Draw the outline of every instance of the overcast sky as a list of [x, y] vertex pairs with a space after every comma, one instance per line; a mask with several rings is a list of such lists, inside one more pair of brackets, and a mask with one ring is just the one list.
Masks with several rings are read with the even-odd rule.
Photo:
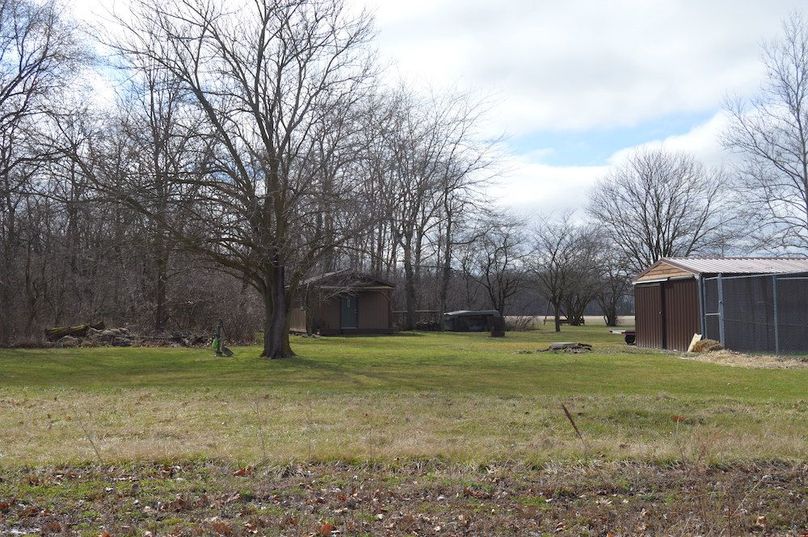
[[[503, 2], [476, 0], [348, 0], [353, 4], [368, 7], [376, 16], [379, 52], [389, 66], [385, 76], [402, 79], [418, 87], [467, 92], [487, 102], [489, 110], [485, 131], [491, 136], [505, 135], [501, 182], [495, 192], [507, 206], [529, 214], [556, 212], [584, 205], [586, 192], [610, 165], [632, 148], [647, 144], [663, 144], [667, 149], [691, 151], [707, 165], [718, 165], [725, 159], [718, 138], [724, 126], [722, 103], [727, 95], [754, 95], [765, 77], [760, 60], [761, 42], [779, 37], [782, 20], [800, 7], [808, 13], [808, 4], [794, 0], [564, 0], [510, 0]], [[101, 3], [91, 0], [76, 0], [77, 15], [91, 21]]]

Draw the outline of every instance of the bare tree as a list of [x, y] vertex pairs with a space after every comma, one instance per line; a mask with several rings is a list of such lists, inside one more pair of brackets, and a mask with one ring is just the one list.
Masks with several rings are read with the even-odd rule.
[[63, 19], [54, 1], [41, 3], [25, 0], [0, 0], [0, 346], [9, 344], [13, 332], [14, 304], [17, 300], [15, 268], [23, 242], [20, 233], [20, 212], [27, 203], [34, 189], [33, 181], [39, 166], [51, 156], [48, 149], [36, 144], [37, 134], [49, 100], [58, 94], [73, 73], [80, 50], [73, 36], [73, 28]]
[[465, 277], [473, 280], [484, 289], [491, 307], [504, 315], [509, 299], [515, 295], [524, 284], [524, 250], [525, 242], [522, 223], [501, 214], [492, 213], [487, 215], [473, 232], [474, 239], [468, 241], [464, 248], [468, 253], [468, 261], [464, 263]]
[[600, 308], [607, 326], [617, 326], [619, 309], [630, 292], [631, 288], [630, 270], [625, 259], [617, 249], [609, 241], [605, 241], [602, 253], [597, 260], [600, 266], [600, 285], [596, 297], [597, 302]]
[[572, 245], [567, 270], [568, 287], [563, 294], [562, 302], [567, 320], [570, 325], [577, 326], [584, 324], [584, 318], [587, 307], [594, 301], [601, 291], [603, 283], [602, 277], [603, 271], [602, 259], [604, 250], [603, 236], [592, 229], [578, 225], [566, 223], [574, 228], [571, 239]]
[[725, 245], [732, 232], [722, 190], [724, 185], [723, 176], [717, 172], [709, 172], [689, 155], [672, 153], [661, 150], [645, 150], [636, 152], [599, 182], [589, 198], [588, 213], [604, 230], [621, 251], [633, 271], [639, 271], [663, 257], [687, 256], [697, 253], [719, 250]]
[[437, 252], [435, 266], [446, 268], [447, 254], [451, 260], [452, 238], [459, 208], [470, 201], [476, 181], [474, 173], [486, 167], [486, 149], [475, 144], [474, 129], [479, 113], [477, 107], [465, 96], [453, 95], [423, 100], [412, 94], [401, 92], [395, 97], [396, 108], [391, 116], [391, 126], [385, 130], [390, 153], [388, 186], [384, 190], [391, 198], [386, 205], [390, 210], [391, 237], [400, 250], [404, 273], [406, 329], [414, 329], [418, 299], [417, 290], [429, 240], [434, 231], [442, 226], [442, 253]]
[[533, 245], [529, 260], [529, 266], [539, 285], [539, 289], [543, 296], [548, 300], [553, 312], [555, 332], [561, 332], [561, 318], [564, 302], [574, 285], [580, 259], [579, 252], [579, 241], [580, 229], [571, 222], [571, 216], [567, 215], [558, 222], [544, 221], [535, 228]]
[[[464, 230], [473, 226], [474, 220], [485, 217], [486, 212], [482, 207], [481, 192], [477, 189], [490, 178], [480, 173], [491, 164], [487, 158], [488, 148], [470, 144], [463, 153], [459, 149], [447, 163], [447, 172], [444, 177], [442, 190], [439, 194], [439, 199], [442, 205], [438, 214], [436, 259], [438, 263], [439, 279], [439, 309], [442, 314], [446, 312], [455, 251], [457, 247], [465, 246]], [[517, 222], [503, 222], [502, 226], [507, 227], [512, 223], [516, 228]], [[504, 299], [501, 304], [504, 310]]]
[[[290, 356], [288, 318], [291, 305], [307, 272], [338, 245], [360, 232], [365, 224], [356, 197], [356, 178], [341, 168], [346, 159], [342, 144], [350, 139], [352, 116], [364, 94], [372, 69], [365, 45], [371, 33], [368, 15], [349, 16], [342, 0], [304, 0], [293, 2], [256, 1], [239, 9], [203, 0], [136, 1], [131, 15], [117, 19], [126, 37], [111, 41], [133, 70], [143, 65], [156, 65], [177, 83], [203, 122], [193, 128], [203, 142], [196, 173], [178, 178], [198, 190], [184, 217], [191, 223], [181, 232], [162, 223], [185, 248], [206, 256], [259, 291], [265, 303], [264, 355], [271, 358]], [[121, 198], [159, 223], [161, 217], [131, 190], [119, 193]], [[341, 215], [327, 230], [321, 214]]]
[[808, 21], [801, 15], [796, 13], [783, 23], [783, 36], [777, 41], [766, 44], [762, 52], [768, 77], [760, 95], [747, 102], [737, 99], [727, 105], [732, 122], [724, 138], [725, 145], [743, 156], [745, 161], [739, 172], [738, 189], [743, 197], [744, 214], [750, 218], [751, 236], [757, 240], [753, 247], [796, 249], [804, 251], [808, 248], [808, 81]]
[[152, 310], [153, 328], [157, 333], [165, 330], [169, 316], [167, 300], [171, 261], [177, 242], [167, 228], [171, 228], [176, 233], [184, 233], [184, 223], [179, 217], [183, 211], [177, 209], [176, 205], [193, 198], [196, 188], [189, 188], [183, 177], [194, 174], [194, 166], [199, 163], [196, 154], [200, 146], [195, 140], [197, 127], [187, 115], [183, 102], [187, 96], [174, 77], [155, 65], [140, 65], [131, 80], [129, 90], [120, 104], [119, 123], [114, 130], [121, 138], [120, 143], [128, 147], [129, 178], [123, 189], [135, 187], [141, 194], [139, 198], [146, 209], [142, 242], [140, 250], [146, 263], [145, 272], [145, 293]]

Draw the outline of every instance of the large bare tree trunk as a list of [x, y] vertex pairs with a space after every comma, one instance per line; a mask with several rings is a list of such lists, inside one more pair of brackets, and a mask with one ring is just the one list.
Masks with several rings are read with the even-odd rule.
[[405, 325], [406, 330], [414, 330], [416, 321], [416, 279], [413, 265], [411, 240], [406, 240], [404, 248], [405, 289], [406, 314]]
[[[3, 233], [2, 256], [0, 260], [0, 347], [9, 346], [12, 339], [14, 311], [13, 305], [14, 295], [12, 291], [12, 282], [15, 276], [13, 260], [14, 258], [13, 245], [16, 241], [16, 238], [13, 207], [9, 199], [4, 200], [6, 217], [5, 229], [0, 229]], [[7, 192], [7, 197], [12, 193]]]
[[154, 249], [155, 261], [155, 300], [154, 323], [154, 328], [157, 333], [161, 332], [165, 329], [167, 320], [167, 307], [166, 303], [167, 287], [167, 269], [168, 265], [167, 254], [164, 241], [160, 231], [158, 230]]
[[265, 318], [264, 325], [264, 336], [262, 357], [276, 359], [294, 356], [289, 339], [289, 303], [285, 286], [284, 267], [277, 267], [270, 270], [271, 283], [267, 287], [264, 293]]
[[448, 298], [448, 289], [451, 277], [451, 240], [453, 229], [453, 219], [449, 214], [446, 221], [445, 241], [441, 271], [440, 298], [439, 296], [440, 308], [440, 314], [446, 313]]
[[0, 347], [6, 347], [10, 345], [12, 332], [12, 326], [13, 310], [11, 300], [10, 286], [6, 282], [11, 276], [5, 265], [0, 272]]

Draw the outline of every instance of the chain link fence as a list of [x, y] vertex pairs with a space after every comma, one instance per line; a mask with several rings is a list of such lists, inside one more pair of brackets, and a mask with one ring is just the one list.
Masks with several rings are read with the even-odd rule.
[[702, 331], [705, 338], [717, 340], [728, 349], [750, 352], [799, 353], [808, 352], [808, 273], [774, 275], [717, 276], [703, 279], [701, 302], [703, 306]]

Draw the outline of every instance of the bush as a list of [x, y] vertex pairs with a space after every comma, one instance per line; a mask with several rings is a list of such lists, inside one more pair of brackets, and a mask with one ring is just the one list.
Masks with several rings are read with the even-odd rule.
[[532, 316], [505, 316], [505, 325], [506, 331], [528, 331], [536, 329], [536, 319]]
[[440, 331], [442, 328], [440, 322], [436, 321], [418, 321], [415, 326], [416, 331]]

